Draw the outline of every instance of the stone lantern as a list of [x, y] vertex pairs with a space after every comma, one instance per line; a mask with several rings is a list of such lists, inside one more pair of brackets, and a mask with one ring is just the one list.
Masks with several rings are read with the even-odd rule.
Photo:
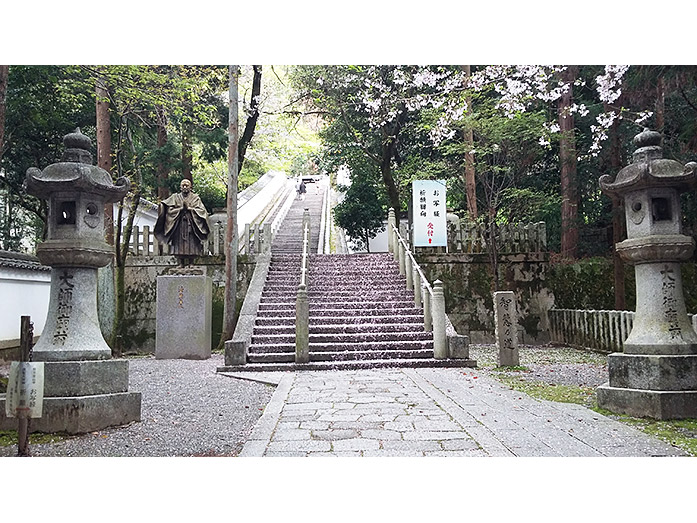
[[599, 179], [603, 192], [622, 198], [624, 203], [628, 239], [615, 245], [622, 260], [635, 266], [636, 288], [636, 310], [632, 330], [624, 344], [624, 352], [608, 355], [609, 383], [597, 388], [598, 405], [615, 412], [661, 419], [697, 417], [697, 336], [686, 313], [680, 263], [691, 258], [696, 244], [691, 237], [681, 234], [680, 192], [697, 185], [697, 163], [691, 162], [684, 166], [676, 161], [662, 158], [661, 135], [655, 131], [645, 130], [634, 138], [636, 148], [632, 163], [620, 171], [614, 181], [606, 174]]
[[31, 422], [33, 429], [45, 432], [65, 431], [71, 433], [85, 432], [140, 420], [141, 393], [128, 392], [128, 360], [111, 358], [111, 351], [100, 330], [97, 306], [97, 268], [108, 265], [114, 248], [105, 242], [104, 203], [121, 201], [131, 186], [127, 178], [119, 178], [114, 185], [108, 172], [92, 164], [91, 141], [78, 130], [64, 137], [65, 151], [60, 162], [48, 166], [42, 171], [36, 168], [27, 169], [25, 185], [28, 193], [48, 201], [47, 239], [37, 247], [37, 256], [43, 264], [51, 267], [51, 287], [48, 313], [43, 332], [33, 350], [33, 362], [45, 362], [44, 416]]

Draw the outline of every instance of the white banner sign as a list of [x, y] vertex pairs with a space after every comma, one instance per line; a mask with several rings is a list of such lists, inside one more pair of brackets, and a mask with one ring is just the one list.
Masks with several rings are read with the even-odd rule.
[[412, 182], [413, 194], [414, 246], [419, 247], [447, 246], [446, 199], [446, 190], [445, 181], [416, 180]]
[[11, 363], [5, 404], [6, 408], [5, 417], [41, 418], [42, 414], [44, 387], [44, 362], [19, 362], [15, 361]]

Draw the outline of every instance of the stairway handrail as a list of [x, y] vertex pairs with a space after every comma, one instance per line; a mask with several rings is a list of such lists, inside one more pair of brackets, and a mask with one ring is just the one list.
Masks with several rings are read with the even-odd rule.
[[403, 238], [394, 224], [391, 223], [387, 225], [392, 229], [391, 231], [398, 243], [401, 243], [404, 248], [404, 252], [411, 260], [412, 266], [418, 272], [422, 288], [425, 287], [431, 297], [433, 296], [433, 291], [432, 287], [414, 256], [410, 249], [408, 242]]

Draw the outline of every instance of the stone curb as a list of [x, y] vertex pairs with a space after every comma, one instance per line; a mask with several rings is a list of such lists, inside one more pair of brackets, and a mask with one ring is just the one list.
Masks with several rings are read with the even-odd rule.
[[271, 442], [271, 438], [276, 426], [295, 379], [295, 374], [287, 374], [281, 378], [280, 382], [270, 401], [266, 407], [262, 416], [254, 427], [253, 431], [239, 455], [239, 457], [262, 457]]

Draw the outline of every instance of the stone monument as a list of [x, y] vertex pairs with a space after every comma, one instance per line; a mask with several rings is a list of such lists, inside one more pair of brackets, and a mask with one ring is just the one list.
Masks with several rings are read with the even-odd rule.
[[518, 347], [516, 299], [513, 291], [499, 291], [494, 293], [494, 312], [495, 336], [498, 355], [498, 364], [501, 366], [515, 366], [519, 365], [519, 351]]
[[208, 214], [199, 196], [192, 192], [191, 182], [185, 178], [180, 185], [181, 192], [173, 195], [160, 203], [155, 233], [159, 241], [171, 245], [171, 252], [179, 261], [179, 268], [157, 277], [156, 326], [155, 355], [157, 359], [209, 359], [211, 354], [212, 312], [212, 281], [202, 268], [196, 268], [191, 265], [194, 258], [203, 254], [203, 243], [209, 235]]
[[614, 412], [660, 419], [697, 418], [697, 336], [686, 314], [680, 263], [691, 258], [696, 244], [692, 238], [681, 234], [680, 192], [697, 185], [697, 163], [691, 162], [684, 166], [673, 160], [662, 158], [661, 135], [655, 131], [645, 130], [634, 138], [635, 150], [632, 163], [620, 171], [614, 181], [606, 174], [599, 179], [603, 192], [622, 198], [624, 203], [628, 239], [615, 245], [623, 260], [635, 266], [636, 284], [636, 311], [632, 330], [624, 343], [624, 352], [608, 355], [609, 382], [597, 389], [598, 405]]
[[[91, 141], [78, 130], [64, 137], [65, 150], [62, 161], [48, 166], [42, 171], [36, 168], [27, 169], [25, 185], [28, 193], [48, 200], [47, 239], [37, 247], [37, 256], [42, 263], [51, 267], [51, 286], [48, 311], [44, 329], [33, 351], [33, 361], [44, 362], [45, 378], [43, 417], [32, 421], [33, 431], [83, 433], [140, 420], [141, 393], [128, 392], [128, 360], [111, 358], [111, 351], [100, 331], [97, 307], [97, 271], [111, 260], [113, 248], [104, 241], [104, 203], [122, 200], [131, 185], [126, 178], [119, 178], [114, 185], [108, 172], [92, 164]], [[6, 428], [6, 420], [0, 419], [0, 428]]]

